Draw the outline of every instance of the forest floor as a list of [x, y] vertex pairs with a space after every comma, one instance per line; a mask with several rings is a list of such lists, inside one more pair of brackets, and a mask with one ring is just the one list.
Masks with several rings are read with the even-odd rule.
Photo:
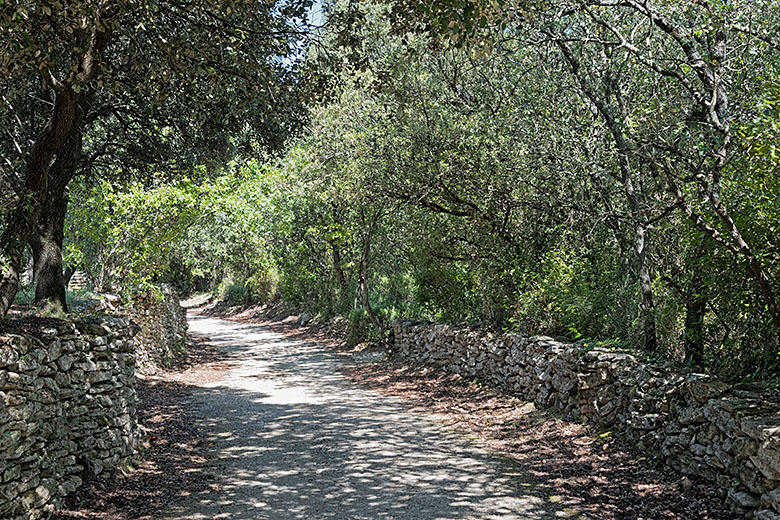
[[193, 346], [177, 368], [140, 381], [140, 419], [147, 427], [151, 446], [136, 470], [86, 487], [55, 520], [88, 519], [334, 518], [463, 519], [467, 518], [736, 519], [705, 486], [662, 470], [607, 435], [594, 435], [577, 424], [569, 423], [520, 400], [430, 369], [409, 367], [398, 360], [365, 362], [377, 356], [345, 350], [339, 340], [317, 327], [301, 327], [299, 317], [268, 309], [218, 309], [233, 322], [193, 316]]

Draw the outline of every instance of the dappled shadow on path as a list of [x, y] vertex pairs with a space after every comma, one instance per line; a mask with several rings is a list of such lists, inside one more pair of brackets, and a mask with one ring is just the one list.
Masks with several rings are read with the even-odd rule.
[[398, 360], [393, 362], [346, 366], [344, 372], [354, 381], [364, 386], [394, 396], [401, 396], [419, 409], [441, 414], [448, 425], [479, 439], [481, 444], [506, 455], [528, 476], [534, 488], [551, 501], [568, 505], [588, 518], [611, 519], [736, 519], [741, 517], [731, 512], [709, 483], [695, 483], [673, 471], [667, 471], [627, 445], [616, 440], [609, 431], [597, 436], [580, 424], [558, 419], [549, 411], [540, 411], [531, 403], [430, 367], [411, 367]]
[[224, 379], [193, 390], [193, 408], [206, 438], [208, 460], [196, 469], [213, 477], [218, 488], [187, 497], [172, 506], [163, 517], [173, 519], [318, 519], [375, 519], [379, 518], [426, 519], [556, 518], [576, 515], [567, 505], [550, 500], [547, 488], [535, 484], [530, 476], [521, 474], [515, 464], [479, 450], [432, 418], [409, 410], [403, 401], [356, 387], [342, 378], [337, 369], [344, 361], [309, 344], [294, 342], [255, 325], [229, 323], [197, 317], [192, 320], [192, 330], [207, 334], [233, 368]]
[[174, 509], [177, 518], [440, 518], [543, 518], [544, 498], [527, 492], [527, 481], [512, 467], [466, 446], [450, 434], [432, 431], [424, 419], [398, 411], [397, 407], [374, 403], [363, 405], [306, 404], [289, 402], [272, 404], [258, 394], [217, 387], [213, 389], [228, 396], [234, 406], [220, 406], [223, 417], [205, 417], [198, 423], [207, 432], [208, 451], [212, 458], [202, 469], [207, 473], [214, 473], [220, 488]]

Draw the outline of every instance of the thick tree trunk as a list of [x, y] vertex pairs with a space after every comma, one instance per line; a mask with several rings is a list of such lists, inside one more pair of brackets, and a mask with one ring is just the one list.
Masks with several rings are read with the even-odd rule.
[[92, 98], [91, 93], [87, 93], [78, 104], [72, 126], [65, 141], [59, 151], [50, 171], [47, 198], [29, 242], [33, 253], [34, 271], [35, 301], [38, 305], [46, 303], [60, 307], [63, 311], [67, 312], [66, 293], [66, 283], [63, 266], [63, 251], [64, 227], [68, 201], [67, 188], [76, 173], [81, 156], [83, 143], [82, 139], [84, 118]]
[[33, 253], [34, 271], [35, 302], [39, 304], [45, 303], [61, 307], [63, 311], [67, 312], [66, 294], [66, 285], [63, 266], [63, 253], [64, 224], [67, 207], [67, 193], [50, 194], [40, 216], [38, 225], [30, 240], [30, 245]]
[[47, 195], [50, 164], [52, 159], [65, 141], [72, 126], [75, 115], [77, 98], [76, 94], [68, 86], [60, 86], [56, 92], [54, 103], [49, 121], [37, 138], [29, 155], [25, 170], [25, 190], [16, 207], [5, 219], [3, 233], [0, 237], [0, 318], [6, 315], [18, 290], [20, 275], [22, 270], [23, 252], [34, 230]]
[[[683, 335], [685, 363], [704, 367], [705, 334], [705, 318], [708, 302], [705, 292], [706, 288], [704, 282], [703, 269], [708, 253], [710, 243], [706, 240], [702, 240], [695, 249], [692, 256], [685, 263], [685, 270], [691, 273], [690, 279], [685, 289], [676, 282], [670, 286], [682, 297], [685, 307], [685, 314]], [[680, 279], [685, 277], [682, 270], [676, 269], [675, 278]]]
[[[98, 69], [99, 62], [110, 40], [111, 34], [110, 23], [91, 32], [88, 47], [77, 63], [77, 72], [70, 74], [64, 83], [52, 76], [48, 70], [43, 71], [43, 78], [50, 86], [54, 95], [51, 113], [46, 125], [35, 140], [25, 166], [25, 189], [16, 208], [6, 217], [0, 239], [0, 319], [6, 315], [18, 290], [23, 251], [34, 233], [40, 214], [48, 196], [50, 170], [53, 158], [58, 154], [72, 132], [77, 115], [80, 96], [77, 92], [88, 88]], [[67, 186], [67, 181], [62, 186], [63, 191]]]

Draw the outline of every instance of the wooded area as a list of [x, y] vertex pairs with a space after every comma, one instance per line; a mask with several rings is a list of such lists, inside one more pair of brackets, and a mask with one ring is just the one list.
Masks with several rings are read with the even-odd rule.
[[780, 381], [779, 237], [780, 233], [780, 4], [777, 0], [669, 2], [657, 0], [438, 1], [283, 1], [258, 3], [247, 0], [79, 1], [12, 1], [0, 5], [1, 247], [0, 312], [7, 313], [17, 293], [26, 255], [34, 262], [35, 301], [66, 307], [65, 281], [75, 269], [87, 272], [97, 291], [131, 291], [146, 284], [169, 281], [184, 292], [215, 291], [238, 304], [284, 299], [323, 316], [347, 315], [355, 338], [382, 337], [393, 318], [483, 323], [500, 329], [565, 336], [594, 343], [636, 347], [646, 354], [698, 365], [727, 377]]

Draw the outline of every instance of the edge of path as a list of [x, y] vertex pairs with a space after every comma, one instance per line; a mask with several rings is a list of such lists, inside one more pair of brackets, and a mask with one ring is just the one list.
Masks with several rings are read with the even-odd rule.
[[[203, 314], [232, 321], [259, 324], [290, 339], [313, 342], [343, 354], [351, 352], [354, 362], [342, 368], [342, 373], [355, 384], [405, 399], [415, 409], [443, 417], [448, 427], [513, 463], [534, 478], [534, 485], [545, 490], [551, 500], [581, 513], [584, 518], [633, 520], [678, 519], [724, 520], [739, 519], [709, 487], [672, 472], [633, 452], [606, 432], [599, 435], [578, 424], [562, 420], [549, 411], [536, 409], [534, 405], [472, 382], [430, 368], [412, 367], [395, 358], [375, 363], [376, 356], [345, 347], [340, 335], [319, 325], [301, 326], [302, 318], [289, 306], [239, 308], [211, 304], [203, 298], [183, 303], [191, 314]], [[65, 506], [51, 520], [152, 520], [177, 497], [202, 492], [214, 485], [207, 474], [189, 470], [203, 462], [203, 435], [195, 428], [187, 402], [194, 386], [219, 378], [225, 367], [206, 338], [194, 337], [171, 368], [138, 379], [139, 422], [145, 427], [148, 443], [134, 467], [125, 472], [91, 481], [67, 499]]]
[[429, 367], [413, 367], [396, 357], [378, 361], [360, 345], [353, 349], [347, 348], [343, 339], [323, 325], [301, 325], [307, 314], [299, 315], [294, 308], [281, 304], [274, 306], [229, 307], [221, 302], [201, 302], [196, 312], [232, 321], [258, 324], [292, 339], [315, 342], [343, 353], [350, 352], [354, 362], [341, 370], [354, 383], [388, 395], [405, 398], [416, 410], [443, 416], [448, 426], [483, 447], [513, 462], [534, 477], [535, 485], [546, 489], [551, 500], [581, 512], [584, 517], [608, 520], [698, 519], [705, 520], [739, 520], [742, 516], [730, 510], [723, 499], [705, 481], [696, 481], [664, 467], [657, 460], [635, 453], [628, 444], [613, 437], [610, 432], [595, 432], [581, 424], [564, 420], [553, 412], [479, 384]]
[[154, 375], [137, 375], [138, 420], [145, 438], [144, 447], [132, 465], [124, 471], [103, 475], [89, 481], [67, 498], [61, 509], [52, 515], [51, 520], [156, 520], [164, 509], [179, 497], [208, 490], [213, 485], [210, 475], [191, 470], [203, 462], [203, 436], [196, 428], [187, 404], [195, 384], [218, 378], [225, 367], [215, 356], [215, 350], [205, 338], [195, 337], [189, 339], [187, 347], [170, 367], [158, 370]]

